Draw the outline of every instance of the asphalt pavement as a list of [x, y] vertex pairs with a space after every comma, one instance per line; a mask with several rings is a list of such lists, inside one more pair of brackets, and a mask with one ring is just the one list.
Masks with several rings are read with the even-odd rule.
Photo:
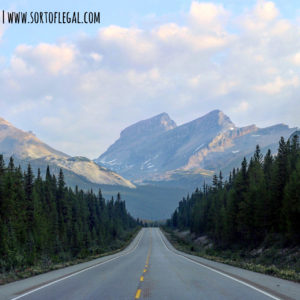
[[300, 299], [300, 284], [214, 262], [177, 251], [170, 244], [158, 228], [143, 228], [132, 243], [122, 252], [78, 265], [54, 271], [16, 282], [0, 286], [0, 299], [21, 299], [25, 300], [34, 299], [50, 300], [57, 299], [99, 299], [103, 300], [134, 299], [176, 300], [193, 299], [253, 299], [257, 300], [264, 299]]

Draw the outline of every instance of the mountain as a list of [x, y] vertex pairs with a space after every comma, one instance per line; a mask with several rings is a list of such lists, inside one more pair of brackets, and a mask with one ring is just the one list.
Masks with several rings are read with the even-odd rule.
[[296, 136], [297, 135], [299, 139], [300, 137], [300, 130], [298, 129], [294, 132], [293, 132], [289, 138], [289, 140], [292, 140], [294, 136]]
[[123, 130], [120, 134], [120, 138], [95, 160], [95, 162], [111, 169], [139, 184], [152, 183], [162, 184], [170, 183], [174, 185], [186, 185], [193, 181], [193, 185], [201, 183], [205, 178], [209, 180], [214, 172], [221, 170], [227, 173], [234, 167], [238, 167], [244, 156], [248, 157], [252, 155], [258, 143], [264, 153], [269, 148], [276, 154], [278, 141], [281, 136], [288, 137], [295, 129], [283, 124], [279, 124], [265, 128], [259, 128], [255, 125], [238, 128], [221, 110], [215, 110], [199, 118], [179, 126], [165, 113], [146, 120], [141, 121]]
[[66, 182], [72, 186], [78, 185], [83, 188], [91, 184], [114, 185], [119, 185], [131, 188], [136, 188], [132, 183], [116, 173], [98, 165], [87, 158], [83, 157], [72, 157], [66, 154], [56, 150], [41, 141], [31, 132], [25, 132], [15, 127], [4, 119], [0, 118], [0, 152], [7, 159], [11, 156], [13, 156], [16, 163], [26, 168], [27, 164], [30, 163], [35, 171], [39, 168], [44, 173], [48, 164], [54, 173], [58, 173], [61, 167], [64, 171]]
[[[176, 123], [165, 113], [146, 120], [141, 121], [125, 129], [121, 132], [120, 137], [113, 145], [111, 145], [107, 151], [94, 162], [101, 164], [118, 172], [122, 172], [123, 174], [127, 174], [133, 178], [138, 179], [146, 173], [152, 173], [153, 164], [156, 159], [158, 164], [162, 164], [165, 157], [159, 155], [160, 150], [156, 147], [162, 142], [161, 137], [165, 133], [177, 127]], [[155, 157], [151, 156], [151, 152], [156, 152]]]
[[219, 112], [215, 111], [205, 116], [184, 125], [178, 127], [174, 121], [165, 113], [159, 115], [149, 119], [141, 121], [129, 127], [122, 131], [119, 139], [103, 154], [96, 160], [96, 162], [123, 174], [135, 180], [148, 178], [154, 174], [160, 175], [167, 171], [176, 169], [188, 162], [187, 158], [193, 154], [196, 148], [200, 149], [199, 145], [199, 141], [206, 142], [217, 134], [218, 130], [232, 126], [232, 122], [225, 116], [216, 121]]

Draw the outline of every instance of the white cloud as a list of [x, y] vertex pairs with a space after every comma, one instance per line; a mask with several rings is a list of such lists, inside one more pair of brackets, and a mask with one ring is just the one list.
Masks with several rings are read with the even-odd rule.
[[26, 76], [30, 75], [34, 73], [34, 69], [27, 63], [27, 61], [22, 59], [21, 57], [15, 55], [13, 56], [12, 57], [10, 63], [11, 65], [11, 69], [14, 73], [15, 76]]
[[233, 112], [236, 113], [244, 113], [248, 111], [249, 107], [249, 103], [245, 101], [241, 101], [243, 102], [240, 102], [237, 106], [233, 108]]
[[279, 14], [279, 12], [274, 2], [262, 0], [258, 0], [258, 1], [254, 8], [248, 13], [244, 15], [240, 18], [243, 25], [246, 29], [247, 30], [256, 32], [262, 30], [263, 30], [273, 22]]
[[270, 21], [277, 17], [279, 13], [278, 9], [276, 7], [274, 2], [269, 1], [259, 0], [254, 10], [255, 15], [261, 20]]
[[113, 53], [123, 56], [125, 55], [132, 63], [141, 63], [146, 60], [152, 60], [155, 55], [155, 45], [147, 33], [140, 29], [134, 28], [124, 28], [117, 26], [110, 26], [100, 30], [98, 36], [98, 42], [100, 45]]
[[300, 64], [300, 52], [297, 53], [292, 56], [292, 61], [294, 64], [299, 66]]
[[261, 91], [271, 95], [280, 93], [283, 89], [289, 87], [293, 87], [295, 88], [299, 86], [299, 77], [295, 76], [292, 78], [288, 79], [284, 79], [279, 76], [272, 81], [268, 82], [265, 84], [257, 86], [256, 89], [259, 91]]
[[[282, 18], [278, 9], [273, 2], [261, 1], [241, 15], [235, 16], [221, 5], [193, 1], [184, 22], [155, 22], [152, 27], [147, 24], [147, 29], [136, 26], [127, 28], [116, 26], [102, 27], [96, 36], [81, 36], [77, 39], [50, 44], [44, 43], [36, 45], [19, 45], [11, 56], [8, 65], [0, 70], [0, 88], [1, 92], [0, 109], [2, 116], [18, 124], [19, 120], [35, 131], [38, 136], [60, 150], [73, 155], [86, 155], [93, 158], [99, 155], [116, 139], [123, 128], [134, 122], [165, 111], [179, 123], [198, 117], [212, 109], [218, 108], [230, 113], [230, 117], [240, 125], [247, 125], [258, 121], [260, 126], [280, 122], [295, 124], [300, 106], [298, 99], [300, 78], [300, 51], [299, 28], [290, 20]], [[231, 29], [226, 28], [230, 22]]]
[[42, 68], [46, 71], [55, 75], [61, 73], [65, 74], [69, 72], [75, 59], [75, 55], [74, 46], [72, 45], [60, 44], [62, 45], [54, 45], [42, 43], [35, 47], [26, 45], [21, 45], [17, 47], [15, 56], [16, 55], [20, 62], [25, 60], [31, 63], [35, 67]]
[[[193, 32], [190, 28], [186, 27], [181, 27], [174, 23], [171, 23], [160, 26], [156, 32], [154, 32], [155, 36], [161, 41], [168, 47], [178, 49], [183, 48], [187, 51], [201, 51], [203, 50], [219, 48], [225, 45], [228, 41], [229, 35], [221, 36], [217, 36], [212, 34], [206, 33], [201, 33]], [[179, 40], [182, 44], [178, 44]]]
[[274, 24], [273, 28], [271, 29], [271, 33], [274, 35], [283, 35], [290, 30], [291, 30], [292, 27], [289, 21], [282, 19], [280, 20]]
[[103, 56], [95, 52], [92, 52], [90, 55], [91, 58], [96, 62], [101, 62], [103, 60]]
[[224, 9], [223, 5], [217, 5], [212, 3], [206, 2], [201, 2], [193, 1], [191, 5], [189, 14], [191, 19], [193, 23], [197, 25], [197, 28], [207, 31], [214, 31], [219, 32], [223, 31], [222, 24], [227, 18], [230, 14]]

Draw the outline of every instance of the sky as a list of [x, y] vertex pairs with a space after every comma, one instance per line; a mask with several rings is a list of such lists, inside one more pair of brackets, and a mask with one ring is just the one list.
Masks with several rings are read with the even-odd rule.
[[300, 1], [252, 1], [248, 0], [210, 1], [149, 0], [113, 1], [47, 1], [27, 0], [11, 1], [1, 0], [0, 10], [20, 12], [69, 11], [74, 12], [101, 11], [101, 24], [3, 24], [0, 17], [0, 116], [23, 130], [32, 131], [43, 141], [55, 148], [68, 154], [97, 158], [117, 139], [124, 128], [138, 121], [165, 112], [179, 125], [197, 118], [215, 109], [219, 109], [229, 116], [238, 127], [253, 124], [264, 127], [283, 122], [291, 127], [300, 127]]

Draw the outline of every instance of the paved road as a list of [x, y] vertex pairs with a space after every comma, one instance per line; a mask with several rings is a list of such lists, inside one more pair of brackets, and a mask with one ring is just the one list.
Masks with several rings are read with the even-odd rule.
[[0, 299], [41, 299], [45, 300], [62, 299], [101, 299], [105, 300], [130, 299], [152, 299], [159, 300], [168, 299], [172, 300], [199, 299], [300, 299], [300, 285], [295, 283], [235, 268], [181, 253], [173, 248], [157, 228], [141, 229], [141, 231], [131, 245], [125, 250], [117, 254], [80, 265], [56, 271], [13, 283], [0, 287]]

